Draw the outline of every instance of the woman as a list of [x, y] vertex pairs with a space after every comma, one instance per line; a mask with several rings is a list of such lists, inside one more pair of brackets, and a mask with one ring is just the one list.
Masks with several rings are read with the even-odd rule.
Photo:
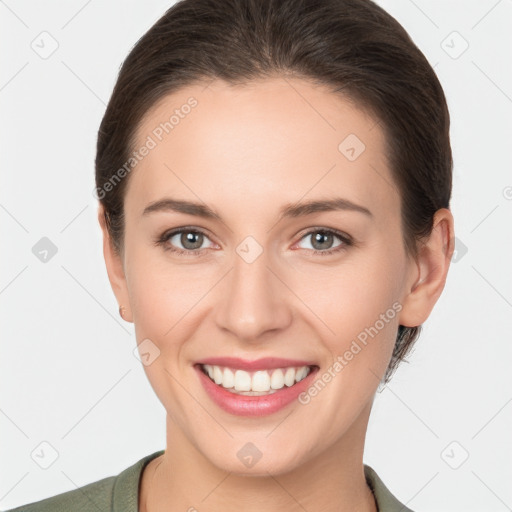
[[410, 349], [443, 290], [454, 246], [453, 218], [449, 209], [452, 174], [448, 111], [443, 91], [430, 65], [396, 20], [369, 0], [185, 0], [174, 5], [139, 41], [124, 62], [98, 133], [96, 182], [107, 272], [124, 320], [134, 323], [138, 347], [148, 379], [167, 412], [167, 449], [148, 455], [122, 473], [14, 510], [216, 511], [220, 510], [409, 511], [387, 488], [374, 469], [362, 463], [368, 421], [377, 387], [388, 379]]

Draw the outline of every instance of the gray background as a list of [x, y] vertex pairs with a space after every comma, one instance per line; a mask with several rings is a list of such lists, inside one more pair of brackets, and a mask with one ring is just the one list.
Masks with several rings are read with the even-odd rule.
[[[48, 497], [115, 474], [149, 453], [165, 448], [165, 414], [132, 350], [136, 347], [132, 325], [121, 321], [103, 263], [96, 201], [92, 194], [96, 133], [120, 65], [134, 43], [173, 3], [168, 1], [24, 1], [0, 0], [0, 42], [1, 162], [0, 213], [2, 246], [0, 272], [1, 356], [0, 361], [0, 506], [1, 510]], [[435, 68], [447, 95], [452, 118], [452, 140], [455, 164], [452, 203], [458, 246], [444, 293], [426, 324], [412, 356], [378, 396], [371, 416], [364, 457], [398, 498], [416, 511], [512, 511], [512, 429], [511, 342], [512, 316], [512, 239], [510, 229], [512, 217], [511, 129], [512, 101], [512, 0], [482, 0], [474, 1], [383, 0], [378, 2], [403, 24]], [[40, 252], [48, 246], [47, 237], [57, 249], [56, 254]]]

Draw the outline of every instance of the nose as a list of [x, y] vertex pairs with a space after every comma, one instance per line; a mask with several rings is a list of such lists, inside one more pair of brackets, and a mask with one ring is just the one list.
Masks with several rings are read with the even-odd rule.
[[225, 331], [229, 331], [235, 339], [248, 342], [260, 342], [268, 336], [275, 336], [277, 332], [284, 329], [291, 323], [292, 313], [289, 301], [289, 291], [280, 279], [276, 276], [277, 272], [269, 267], [269, 259], [264, 251], [255, 261], [249, 262], [235, 253], [233, 260], [233, 267], [224, 280], [218, 291], [220, 298], [217, 304], [215, 319], [219, 328]]

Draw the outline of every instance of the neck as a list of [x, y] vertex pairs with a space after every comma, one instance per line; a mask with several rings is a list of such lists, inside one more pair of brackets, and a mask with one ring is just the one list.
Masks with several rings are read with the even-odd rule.
[[284, 510], [292, 512], [314, 511], [333, 512], [378, 512], [372, 492], [365, 481], [363, 462], [364, 440], [371, 406], [368, 406], [345, 434], [329, 449], [288, 472], [263, 476], [244, 476], [225, 471], [215, 466], [189, 442], [175, 423], [167, 415], [167, 447], [164, 454], [150, 462], [143, 473], [139, 503], [139, 512], [161, 512], [171, 510], [197, 511], [206, 510], [222, 510], [226, 512], [243, 510], [249, 512], [264, 510], [270, 512], [280, 512]]

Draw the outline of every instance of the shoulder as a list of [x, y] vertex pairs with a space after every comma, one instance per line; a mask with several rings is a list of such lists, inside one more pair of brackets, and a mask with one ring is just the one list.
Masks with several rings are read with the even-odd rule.
[[93, 510], [109, 511], [112, 499], [112, 495], [114, 483], [117, 477], [111, 476], [70, 491], [65, 492], [36, 502], [30, 503], [4, 512], [83, 512]]
[[2, 512], [85, 512], [94, 511], [109, 512], [113, 510], [127, 512], [138, 512], [138, 501], [139, 485], [144, 468], [153, 459], [164, 453], [164, 450], [160, 450], [144, 457], [115, 476], [110, 476], [83, 486], [60, 494], [4, 511]]
[[414, 512], [408, 508], [397, 499], [386, 486], [375, 470], [371, 467], [365, 464], [364, 465], [364, 470], [366, 479], [368, 484], [372, 490], [377, 504], [379, 512]]

